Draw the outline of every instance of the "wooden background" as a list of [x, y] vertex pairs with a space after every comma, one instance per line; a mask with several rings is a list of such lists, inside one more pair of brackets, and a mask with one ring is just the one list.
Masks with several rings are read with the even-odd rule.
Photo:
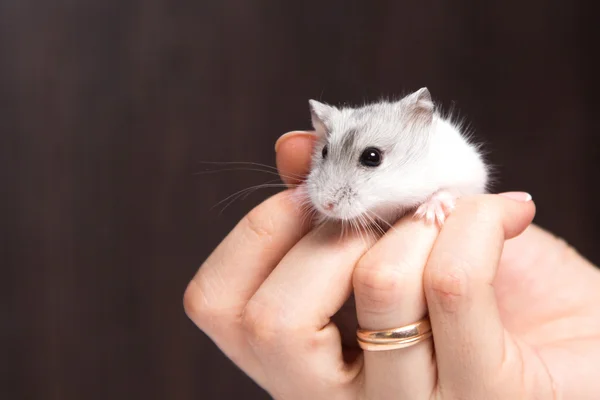
[[537, 222], [564, 237], [595, 263], [600, 263], [600, 152], [598, 100], [598, 24], [592, 1], [529, 1], [489, 3], [472, 0], [434, 1], [380, 1], [176, 0], [0, 0], [0, 107], [1, 313], [0, 398], [5, 399], [263, 399], [268, 397], [219, 353], [215, 346], [185, 317], [181, 300], [187, 283], [206, 256], [244, 213], [272, 192], [259, 192], [219, 213], [210, 207], [233, 192], [273, 178], [246, 172], [193, 175], [204, 168], [199, 161], [254, 161], [274, 165], [273, 143], [282, 132], [309, 127], [308, 98], [336, 103], [375, 100], [382, 95], [397, 95], [426, 86], [445, 108], [454, 104], [486, 144], [500, 179], [496, 190], [523, 189], [531, 192], [538, 205]]

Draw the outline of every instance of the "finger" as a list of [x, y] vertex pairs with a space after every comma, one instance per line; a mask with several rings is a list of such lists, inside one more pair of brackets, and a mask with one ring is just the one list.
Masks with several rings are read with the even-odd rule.
[[240, 324], [241, 314], [247, 303], [274, 268], [294, 244], [299, 241], [307, 229], [302, 216], [290, 194], [291, 190], [275, 195], [258, 206], [245, 216], [205, 261], [188, 286], [184, 296], [184, 305], [187, 314], [197, 326], [205, 332], [221, 349], [228, 356], [250, 375], [259, 379], [254, 373], [258, 370], [252, 366], [253, 353], [247, 349], [247, 344]]
[[[351, 276], [356, 263], [372, 243], [365, 233], [348, 232], [340, 237], [339, 225], [325, 224], [306, 235], [285, 257], [249, 302], [243, 320], [247, 330], [247, 336], [258, 357], [269, 372], [273, 382], [281, 381], [291, 386], [280, 389], [286, 393], [290, 394], [306, 393], [319, 387], [319, 382], [348, 382], [359, 373], [356, 365], [348, 370], [343, 358], [340, 332], [330, 319], [340, 308], [351, 293]], [[294, 382], [290, 382], [289, 376], [294, 376]]]
[[278, 169], [283, 181], [288, 185], [301, 183], [302, 179], [300, 177], [306, 176], [309, 172], [312, 149], [316, 140], [316, 136], [314, 132], [294, 131], [283, 135], [279, 138], [275, 146], [276, 152], [276, 162]]
[[524, 197], [519, 201], [496, 195], [483, 195], [459, 200], [455, 209], [446, 222], [432, 250], [424, 275], [425, 292], [432, 325], [439, 379], [438, 390], [452, 398], [485, 398], [484, 390], [491, 390], [486, 385], [501, 369], [505, 353], [505, 333], [496, 302], [493, 284], [504, 241], [521, 233], [532, 221], [535, 211], [534, 203]]
[[[423, 318], [427, 312], [423, 289], [423, 270], [438, 232], [437, 226], [424, 224], [419, 220], [409, 217], [401, 220], [361, 258], [354, 272], [353, 281], [358, 319], [361, 328], [371, 330], [391, 329], [414, 323]], [[399, 398], [412, 398], [419, 399], [428, 398], [432, 392], [435, 381], [435, 366], [432, 359], [433, 347], [431, 339], [407, 348], [388, 351], [364, 351], [364, 397], [376, 399]]]

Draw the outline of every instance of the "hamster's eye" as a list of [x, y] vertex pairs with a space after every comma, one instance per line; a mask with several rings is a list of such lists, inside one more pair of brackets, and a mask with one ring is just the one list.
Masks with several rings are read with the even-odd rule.
[[327, 145], [325, 145], [322, 150], [322, 158], [325, 159], [326, 159], [328, 153], [328, 149]]
[[381, 150], [371, 147], [369, 148], [365, 149], [361, 155], [360, 159], [360, 163], [364, 166], [371, 167], [376, 167], [380, 165], [382, 160]]

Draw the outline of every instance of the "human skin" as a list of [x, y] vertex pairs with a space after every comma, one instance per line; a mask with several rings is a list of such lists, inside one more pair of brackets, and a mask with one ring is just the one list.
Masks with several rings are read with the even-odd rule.
[[[409, 216], [399, 221], [381, 238], [349, 232], [343, 237], [331, 226], [313, 230], [288, 190], [266, 200], [245, 216], [202, 265], [185, 292], [184, 305], [189, 318], [239, 367], [276, 399], [600, 399], [600, 381], [597, 366], [600, 360], [600, 272], [567, 243], [531, 223], [536, 206], [522, 194], [482, 195], [460, 199], [441, 230]], [[354, 332], [340, 332], [353, 326], [353, 317], [364, 329], [386, 329], [411, 324], [429, 312], [434, 337], [409, 348], [378, 352], [365, 352], [342, 345], [342, 337], [353, 337]], [[303, 175], [308, 170], [314, 137], [311, 132], [296, 132], [283, 136], [277, 143], [277, 164], [283, 180], [291, 186], [300, 182], [287, 177]], [[353, 291], [356, 303], [356, 315], [337, 313]], [[336, 325], [331, 319], [337, 312]]]

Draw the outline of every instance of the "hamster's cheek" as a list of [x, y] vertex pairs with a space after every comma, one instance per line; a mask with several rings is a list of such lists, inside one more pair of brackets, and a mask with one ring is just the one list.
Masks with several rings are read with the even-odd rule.
[[356, 202], [363, 208], [368, 209], [372, 209], [377, 204], [379, 196], [376, 195], [372, 187], [367, 188], [362, 188], [357, 191]]
[[306, 193], [306, 197], [313, 203], [317, 200], [318, 194], [318, 186], [314, 178], [309, 176], [309, 178], [305, 181], [304, 188], [305, 186], [304, 192]]
[[359, 190], [360, 196], [364, 205], [369, 208], [376, 208], [383, 202], [389, 201], [392, 196], [393, 191], [391, 186], [384, 178], [383, 180], [378, 178], [379, 179], [371, 179]]

